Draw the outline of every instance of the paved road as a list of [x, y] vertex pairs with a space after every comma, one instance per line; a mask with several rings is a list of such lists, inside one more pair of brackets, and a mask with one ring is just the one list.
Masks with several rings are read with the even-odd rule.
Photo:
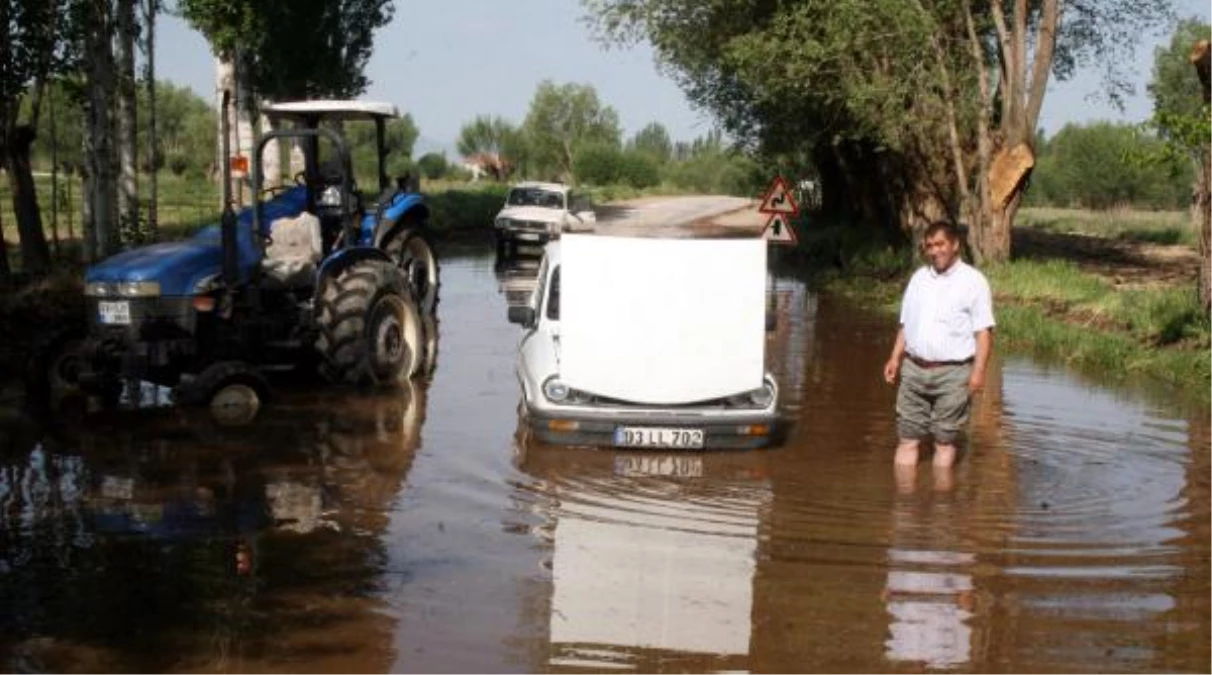
[[741, 197], [719, 196], [654, 197], [615, 203], [599, 207], [597, 233], [617, 235], [679, 237], [732, 233], [736, 236], [752, 236], [745, 218], [738, 219], [735, 214], [751, 206], [751, 200]]

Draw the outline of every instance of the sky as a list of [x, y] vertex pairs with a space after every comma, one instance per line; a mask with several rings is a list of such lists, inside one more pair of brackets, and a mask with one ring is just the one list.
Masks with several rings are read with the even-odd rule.
[[[671, 77], [659, 72], [653, 52], [647, 44], [626, 49], [601, 47], [583, 21], [584, 10], [578, 0], [396, 0], [394, 20], [376, 33], [375, 48], [366, 70], [371, 83], [363, 99], [390, 101], [412, 116], [421, 131], [415, 154], [436, 150], [455, 155], [454, 143], [463, 124], [480, 114], [499, 115], [517, 124], [523, 120], [538, 83], [546, 79], [594, 85], [602, 102], [616, 108], [626, 137], [653, 121], [662, 122], [674, 140], [690, 140], [712, 129], [711, 117], [693, 108]], [[1069, 122], [1083, 123], [1095, 120], [1142, 121], [1152, 113], [1145, 87], [1150, 75], [1154, 48], [1169, 36], [1145, 36], [1129, 69], [1136, 91], [1121, 112], [1099, 97], [1100, 73], [1085, 69], [1065, 83], [1051, 78], [1039, 124], [1050, 135]], [[157, 77], [186, 85], [209, 100], [214, 94], [214, 60], [203, 37], [178, 18], [164, 16], [157, 25]], [[1180, 16], [1212, 20], [1212, 7], [1207, 0], [1174, 0]]]

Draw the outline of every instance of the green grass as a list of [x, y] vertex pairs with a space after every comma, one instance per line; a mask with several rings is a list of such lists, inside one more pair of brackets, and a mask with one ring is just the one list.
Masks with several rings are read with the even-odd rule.
[[1044, 207], [1029, 207], [1020, 210], [1015, 221], [1016, 227], [1024, 227], [1054, 233], [1102, 237], [1143, 243], [1195, 245], [1195, 233], [1188, 213], [1179, 211], [1146, 211], [1124, 210], [1101, 211]]
[[[1194, 289], [1180, 288], [1121, 289], [1065, 260], [1020, 260], [983, 268], [995, 295], [998, 345], [1063, 361], [1081, 369], [1091, 369], [1115, 376], [1143, 375], [1155, 379], [1204, 402], [1212, 396], [1209, 386], [1212, 381], [1212, 325], [1201, 309]], [[827, 275], [818, 278], [825, 290], [891, 314], [897, 312], [909, 271], [904, 271], [891, 278], [867, 275]]]

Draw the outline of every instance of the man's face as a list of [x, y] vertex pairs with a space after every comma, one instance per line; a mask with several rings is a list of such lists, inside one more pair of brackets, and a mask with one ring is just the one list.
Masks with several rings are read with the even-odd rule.
[[930, 261], [934, 269], [938, 272], [946, 271], [954, 262], [958, 256], [959, 246], [959, 241], [948, 238], [945, 232], [939, 231], [924, 240], [923, 245], [926, 256]]

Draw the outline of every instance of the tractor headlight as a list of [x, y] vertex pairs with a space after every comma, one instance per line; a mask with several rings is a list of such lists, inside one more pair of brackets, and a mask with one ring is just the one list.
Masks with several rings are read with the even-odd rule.
[[340, 189], [335, 186], [330, 186], [322, 191], [318, 200], [318, 205], [324, 207], [339, 207], [342, 203], [342, 198]]
[[161, 288], [158, 281], [129, 281], [127, 282], [91, 282], [85, 285], [85, 295], [95, 297], [157, 297], [161, 295]]

